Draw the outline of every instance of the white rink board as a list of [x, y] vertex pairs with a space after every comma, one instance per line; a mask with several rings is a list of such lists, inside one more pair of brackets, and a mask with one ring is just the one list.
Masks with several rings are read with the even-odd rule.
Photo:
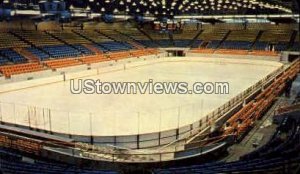
[[[10, 122], [41, 129], [51, 130], [55, 132], [71, 134], [84, 135], [104, 136], [140, 134], [149, 133], [173, 129], [192, 123], [199, 120], [229, 100], [257, 82], [281, 66], [283, 64], [272, 61], [237, 59], [209, 58], [184, 58], [161, 58], [134, 62], [124, 65], [122, 64], [106, 68], [102, 67], [98, 69], [83, 72], [82, 74], [78, 73], [66, 73], [66, 79], [78, 77], [82, 79], [99, 79], [106, 82], [145, 82], [152, 78], [154, 82], [187, 82], [191, 87], [194, 82], [228, 82], [230, 86], [230, 93], [226, 95], [222, 94], [193, 94], [179, 95], [164, 94], [160, 95], [148, 94], [130, 94], [120, 95], [112, 94], [108, 95], [102, 94], [72, 94], [70, 91], [70, 81], [63, 81], [50, 84], [17, 90], [18, 87], [11, 83], [10, 87], [16, 91], [1, 93], [0, 96], [1, 108], [0, 112], [2, 121]], [[36, 80], [31, 82], [27, 80], [26, 84], [34, 82], [38, 84]], [[92, 73], [94, 76], [86, 76]]]

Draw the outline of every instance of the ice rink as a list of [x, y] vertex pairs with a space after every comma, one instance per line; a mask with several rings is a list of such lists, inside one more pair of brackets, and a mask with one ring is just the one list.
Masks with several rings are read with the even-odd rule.
[[[118, 135], [126, 135], [148, 133], [172, 129], [192, 123], [199, 120], [227, 101], [257, 82], [281, 66], [280, 63], [273, 62], [269, 65], [267, 61], [253, 60], [240, 60], [220, 59], [207, 58], [207, 60], [200, 58], [191, 61], [187, 58], [178, 58], [171, 61], [159, 62], [119, 71], [110, 72], [83, 78], [84, 79], [90, 79], [99, 80], [107, 82], [147, 82], [151, 78], [155, 82], [187, 82], [191, 87], [194, 82], [228, 82], [230, 86], [230, 94], [163, 94], [159, 95], [151, 94], [74, 94], [70, 93], [70, 81], [61, 82], [4, 93], [0, 94], [1, 109], [0, 112], [2, 121], [5, 121], [58, 132], [82, 135], [97, 135], [101, 136]], [[12, 117], [10, 113], [14, 113]]]

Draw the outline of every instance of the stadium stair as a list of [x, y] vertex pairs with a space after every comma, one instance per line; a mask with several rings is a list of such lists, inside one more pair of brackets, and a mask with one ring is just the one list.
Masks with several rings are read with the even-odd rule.
[[254, 46], [259, 40], [261, 37], [263, 33], [263, 32], [264, 31], [260, 30], [257, 35], [254, 41], [250, 47], [250, 50], [252, 50]]
[[40, 59], [36, 55], [24, 48], [14, 48], [13, 50], [15, 51], [24, 57], [30, 62], [40, 62]]
[[104, 46], [100, 45], [92, 39], [88, 37], [83, 34], [81, 34], [81, 33], [74, 30], [71, 31], [78, 35], [88, 40], [94, 44], [93, 47], [94, 47], [100, 51], [98, 52], [107, 52], [108, 51]]
[[201, 41], [199, 42], [198, 38], [201, 34], [203, 31], [204, 30], [200, 30], [192, 40], [189, 45], [190, 45], [190, 48], [195, 48], [199, 47], [202, 42]]
[[160, 45], [154, 41], [150, 36], [150, 35], [145, 32], [145, 31], [138, 27], [137, 29], [144, 35], [149, 39], [146, 43], [146, 41], [141, 41], [141, 43], [146, 45], [147, 47], [152, 46], [153, 47], [157, 47]]
[[96, 55], [101, 54], [103, 54], [103, 52], [101, 51], [92, 44], [84, 44], [82, 45], [96, 54]]
[[231, 32], [231, 30], [229, 30], [218, 44], [217, 46], [216, 44], [216, 49], [217, 49], [221, 46], [224, 41], [226, 41], [226, 40], [230, 34]]
[[74, 49], [79, 50], [77, 51], [81, 52], [82, 55], [87, 55], [96, 54], [90, 50], [79, 44], [74, 44], [74, 45], [70, 43], [67, 42], [59, 37], [58, 37], [55, 35], [51, 33], [46, 31], [47, 34], [63, 43], [66, 45], [68, 45], [68, 46], [73, 48]]
[[299, 36], [299, 31], [294, 30], [291, 36], [291, 38], [288, 44], [287, 49], [288, 50], [290, 50], [293, 46], [295, 42], [297, 35], [298, 34]]

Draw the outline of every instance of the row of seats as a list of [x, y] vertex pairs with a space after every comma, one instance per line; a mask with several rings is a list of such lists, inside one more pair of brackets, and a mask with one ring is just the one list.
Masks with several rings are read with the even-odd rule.
[[90, 56], [86, 56], [82, 58], [78, 59], [81, 61], [85, 64], [97, 63], [100, 62], [107, 61], [110, 59], [103, 54], [99, 54], [99, 55]]
[[72, 46], [74, 47], [82, 53], [82, 54], [87, 55], [91, 55], [96, 54], [91, 50], [90, 50], [84, 46], [80, 44], [77, 44]]
[[53, 45], [51, 46], [45, 46], [41, 47], [42, 49], [54, 58], [73, 57], [77, 57], [81, 55], [81, 52], [74, 48], [67, 45]]
[[5, 65], [9, 63], [9, 60], [6, 58], [0, 55], [0, 66], [3, 65]]
[[43, 31], [25, 30], [16, 30], [12, 32], [14, 33], [25, 40], [34, 45], [37, 47], [40, 47], [52, 45], [59, 45], [63, 44], [63, 43], [47, 33], [48, 32]]
[[221, 44], [219, 48], [222, 49], [236, 49], [249, 50], [251, 48], [252, 44], [252, 42], [246, 41], [226, 41], [228, 40], [225, 41]]
[[113, 60], [117, 60], [131, 57], [130, 52], [126, 51], [122, 52], [109, 53], [108, 56], [109, 58]]
[[38, 63], [29, 63], [25, 64], [21, 64], [6, 66], [1, 66], [0, 68], [0, 72], [7, 77], [10, 77], [11, 75], [15, 75], [19, 74], [32, 72], [41, 71], [44, 69], [42, 65]]
[[27, 47], [28, 45], [24, 42], [9, 32], [3, 31], [1, 31], [0, 34], [0, 49], [7, 48], [16, 48]]
[[149, 40], [149, 38], [137, 29], [135, 28], [129, 28], [131, 29], [122, 30], [118, 30], [118, 32], [119, 32], [127, 36], [127, 37], [131, 38], [135, 41], [147, 47], [157, 47], [157, 46], [153, 41]]
[[108, 52], [107, 51], [111, 52], [118, 51], [122, 51], [129, 50], [133, 48], [131, 45], [124, 42], [120, 42], [113, 41], [109, 42], [105, 42], [97, 43], [107, 50], [104, 51]]
[[28, 47], [30, 48], [25, 48], [36, 56], [42, 61], [46, 60], [50, 58], [50, 55], [40, 49], [33, 47]]
[[44, 62], [46, 66], [50, 67], [52, 69], [62, 68], [67, 67], [74, 66], [82, 64], [79, 60], [73, 59], [59, 59], [55, 60], [51, 60]]
[[1, 50], [0, 51], [0, 55], [1, 55], [10, 61], [14, 63], [23, 63], [27, 62], [27, 59], [15, 51], [11, 49], [3, 49]]
[[300, 42], [295, 42], [292, 47], [291, 50], [292, 51], [300, 51]]

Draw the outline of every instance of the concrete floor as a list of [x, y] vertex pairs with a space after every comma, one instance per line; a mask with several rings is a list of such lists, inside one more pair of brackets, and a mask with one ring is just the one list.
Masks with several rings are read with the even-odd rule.
[[83, 94], [72, 94], [70, 91], [70, 81], [41, 86], [0, 94], [1, 110], [0, 108], [1, 119], [4, 121], [25, 125], [58, 132], [85, 135], [128, 135], [140, 133], [148, 133], [172, 129], [189, 124], [199, 120], [227, 101], [257, 82], [278, 68], [281, 64], [274, 65], [270, 66], [258, 60], [242, 60], [238, 63], [231, 63], [223, 59], [219, 59], [215, 63], [213, 58], [209, 58], [210, 62], [185, 61], [179, 62], [164, 62], [113, 72], [106, 73], [95, 76], [84, 78], [82, 79], [99, 79], [106, 82], [145, 82], [152, 78], [154, 82], [187, 82], [191, 87], [194, 82], [228, 82], [230, 86], [230, 94], [194, 94], [178, 95], [164, 94], [159, 95], [151, 94]]

